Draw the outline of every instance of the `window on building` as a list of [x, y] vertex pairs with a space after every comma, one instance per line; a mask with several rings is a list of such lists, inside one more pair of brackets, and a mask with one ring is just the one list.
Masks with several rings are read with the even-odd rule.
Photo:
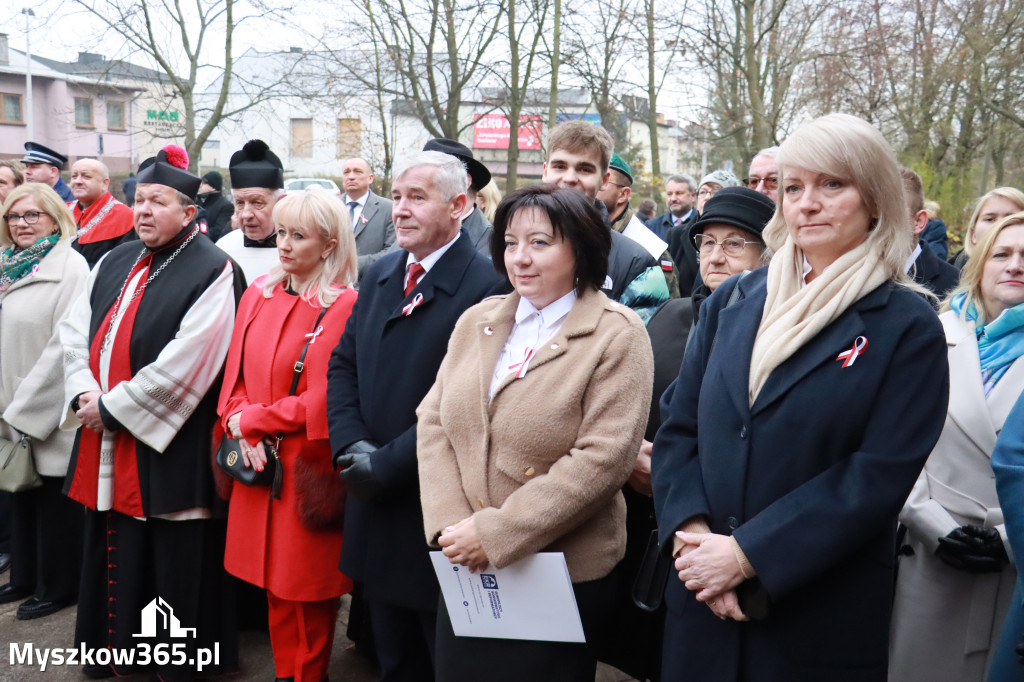
[[75, 98], [75, 125], [81, 127], [93, 127], [93, 102], [91, 98]]
[[124, 102], [114, 101], [108, 100], [106, 105], [107, 117], [107, 128], [111, 130], [125, 130], [125, 109]]
[[311, 118], [293, 118], [291, 121], [291, 134], [290, 157], [309, 158], [313, 156], [313, 127]]
[[357, 118], [339, 118], [337, 126], [337, 133], [338, 143], [337, 154], [338, 158], [345, 158], [353, 156], [359, 156], [361, 152], [361, 120]]
[[22, 99], [21, 95], [4, 93], [0, 93], [0, 98], [2, 98], [2, 106], [0, 106], [0, 123], [23, 123], [22, 106]]

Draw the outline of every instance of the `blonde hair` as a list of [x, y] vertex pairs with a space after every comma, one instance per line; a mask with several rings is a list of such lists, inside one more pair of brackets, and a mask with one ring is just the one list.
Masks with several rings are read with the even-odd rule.
[[944, 312], [951, 309], [950, 304], [953, 298], [961, 294], [966, 296], [960, 317], [965, 321], [968, 308], [972, 304], [977, 311], [979, 325], [987, 322], [982, 287], [982, 280], [985, 266], [1000, 234], [1006, 228], [1024, 224], [1024, 210], [1008, 216], [994, 224], [982, 237], [978, 245], [978, 250], [969, 256], [960, 274], [959, 285], [943, 300], [940, 311]]
[[783, 184], [778, 194], [778, 207], [763, 232], [764, 242], [773, 252], [778, 251], [790, 234], [784, 217], [785, 193], [785, 172], [787, 167], [797, 167], [850, 182], [858, 190], [869, 213], [873, 216], [867, 241], [877, 248], [887, 279], [919, 289], [905, 271], [906, 262], [916, 245], [915, 237], [908, 223], [903, 182], [896, 157], [891, 147], [878, 130], [863, 120], [847, 114], [830, 114], [803, 124], [780, 145], [777, 159]]
[[[289, 194], [277, 201], [273, 209], [272, 216], [275, 227], [283, 222], [302, 227], [318, 235], [325, 244], [331, 240], [336, 240], [336, 245], [324, 260], [316, 280], [303, 294], [303, 298], [311, 303], [315, 300], [322, 307], [327, 307], [336, 299], [341, 288], [350, 287], [355, 283], [357, 272], [357, 255], [353, 229], [348, 215], [339, 199], [317, 186], [303, 191]], [[278, 263], [271, 270], [263, 285], [263, 295], [270, 299], [276, 286], [287, 279], [288, 275]]]
[[500, 202], [502, 198], [502, 194], [497, 184], [493, 179], [479, 191], [477, 194], [485, 199], [485, 208], [483, 212], [488, 221], [494, 223], [497, 206]]
[[61, 197], [48, 185], [41, 183], [25, 183], [13, 189], [2, 206], [2, 217], [0, 217], [0, 242], [7, 246], [13, 244], [10, 228], [6, 216], [13, 204], [26, 197], [31, 197], [43, 212], [50, 216], [57, 224], [61, 240], [74, 238], [77, 234], [73, 216]]
[[978, 199], [972, 215], [968, 223], [968, 227], [964, 235], [964, 252], [969, 256], [971, 256], [975, 246], [972, 242], [976, 226], [980, 218], [984, 204], [993, 198], [997, 197], [1006, 199], [1017, 205], [1018, 210], [1024, 211], [1024, 192], [1012, 187], [999, 187], [990, 191]]

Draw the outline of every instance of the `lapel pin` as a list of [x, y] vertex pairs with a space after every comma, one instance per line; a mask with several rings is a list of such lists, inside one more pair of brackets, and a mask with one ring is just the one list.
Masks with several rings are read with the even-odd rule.
[[310, 346], [314, 343], [317, 337], [322, 333], [324, 329], [322, 325], [319, 325], [315, 331], [305, 334], [305, 338], [309, 339]]
[[863, 354], [868, 346], [868, 341], [866, 337], [862, 336], [858, 336], [854, 342], [853, 346], [848, 350], [841, 353], [836, 357], [836, 361], [843, 361], [842, 368], [846, 368], [853, 365], [859, 355]]
[[405, 316], [410, 316], [415, 308], [423, 302], [423, 294], [420, 292], [415, 295], [411, 302], [402, 308], [402, 314]]

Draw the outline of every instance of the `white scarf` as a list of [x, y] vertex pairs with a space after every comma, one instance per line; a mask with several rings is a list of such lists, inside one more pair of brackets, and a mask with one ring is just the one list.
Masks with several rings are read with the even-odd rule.
[[871, 238], [838, 258], [810, 283], [802, 287], [804, 255], [788, 235], [785, 243], [774, 255], [769, 265], [767, 279], [767, 296], [763, 314], [753, 346], [749, 378], [748, 396], [751, 406], [774, 369], [784, 362], [828, 325], [845, 312], [849, 307], [889, 279], [883, 266], [881, 250]]

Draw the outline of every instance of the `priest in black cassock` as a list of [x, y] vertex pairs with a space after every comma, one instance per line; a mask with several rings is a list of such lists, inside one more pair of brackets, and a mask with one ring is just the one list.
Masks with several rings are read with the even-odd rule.
[[[224, 522], [214, 514], [215, 496], [209, 457], [221, 368], [228, 348], [242, 280], [232, 260], [198, 232], [195, 199], [201, 179], [187, 171], [187, 156], [181, 147], [168, 146], [140, 166], [134, 211], [135, 228], [141, 240], [117, 246], [91, 273], [85, 289], [59, 329], [65, 357], [66, 429], [79, 428], [64, 493], [86, 506], [86, 545], [74, 646], [89, 649], [135, 650], [167, 643], [166, 651], [185, 653], [155, 668], [163, 681], [195, 678], [197, 648], [217, 648], [220, 663], [204, 668], [203, 675], [237, 670], [234, 606], [223, 564]], [[96, 678], [130, 674], [147, 667], [136, 664], [85, 662], [84, 674]], [[184, 636], [172, 637], [168, 623], [187, 629]]]

